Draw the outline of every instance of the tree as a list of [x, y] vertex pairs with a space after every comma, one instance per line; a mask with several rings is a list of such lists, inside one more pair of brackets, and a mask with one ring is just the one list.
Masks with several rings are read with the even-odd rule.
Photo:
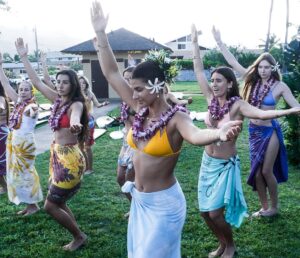
[[3, 53], [3, 57], [4, 63], [12, 63], [14, 61], [12, 57], [11, 57], [9, 53]]
[[271, 3], [269, 13], [268, 28], [267, 36], [266, 41], [265, 47], [264, 51], [267, 52], [269, 51], [269, 45], [270, 37], [271, 21], [273, 9], [273, 0], [271, 0]]
[[0, 0], [0, 9], [4, 10], [9, 11], [10, 7], [8, 5], [6, 1], [2, 0]]

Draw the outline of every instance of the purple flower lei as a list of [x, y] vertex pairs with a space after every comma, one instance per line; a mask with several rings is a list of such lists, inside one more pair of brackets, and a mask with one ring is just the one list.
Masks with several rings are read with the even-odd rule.
[[133, 136], [135, 140], [147, 140], [151, 138], [157, 131], [165, 126], [166, 126], [169, 121], [177, 111], [187, 112], [186, 108], [182, 106], [178, 105], [175, 106], [170, 108], [166, 111], [167, 112], [161, 114], [159, 121], [151, 122], [149, 126], [144, 130], [143, 126], [143, 122], [144, 122], [146, 117], [149, 113], [149, 109], [147, 108], [143, 108], [140, 112], [135, 115], [135, 118], [132, 127], [133, 132]]
[[21, 102], [17, 102], [14, 107], [13, 110], [10, 115], [9, 120], [9, 128], [12, 129], [16, 129], [20, 128], [20, 125], [22, 120], [23, 112], [26, 106], [31, 103], [35, 103], [35, 99], [33, 98], [31, 98]]
[[261, 106], [262, 101], [266, 95], [267, 95], [275, 81], [276, 80], [272, 77], [268, 79], [268, 80], [263, 86], [263, 90], [260, 92], [262, 81], [260, 80], [258, 80], [253, 89], [251, 92], [249, 99], [249, 103], [254, 106], [260, 108]]
[[129, 115], [129, 111], [130, 107], [124, 102], [122, 102], [121, 105], [121, 112], [120, 110], [121, 116], [121, 121], [123, 121], [123, 122], [127, 120]]
[[51, 114], [49, 118], [49, 124], [53, 132], [59, 129], [59, 122], [61, 118], [67, 111], [70, 106], [71, 106], [72, 102], [69, 102], [65, 103], [61, 108], [60, 105], [62, 101], [60, 98], [57, 98], [51, 108]]
[[221, 120], [224, 116], [224, 115], [228, 113], [231, 107], [237, 100], [241, 99], [241, 97], [237, 96], [233, 96], [235, 97], [232, 97], [228, 100], [227, 100], [223, 106], [224, 107], [220, 107], [220, 105], [218, 99], [214, 97], [211, 101], [210, 105], [208, 107], [211, 117], [214, 120]]

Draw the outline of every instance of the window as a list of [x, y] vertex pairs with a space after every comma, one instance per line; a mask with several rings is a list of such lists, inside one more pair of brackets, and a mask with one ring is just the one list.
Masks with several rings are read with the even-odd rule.
[[178, 49], [186, 49], [186, 45], [184, 44], [178, 44]]

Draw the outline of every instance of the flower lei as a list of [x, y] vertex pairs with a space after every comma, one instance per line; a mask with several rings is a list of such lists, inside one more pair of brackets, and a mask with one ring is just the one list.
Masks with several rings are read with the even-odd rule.
[[187, 112], [187, 110], [184, 106], [177, 105], [176, 106], [169, 108], [166, 112], [161, 114], [159, 121], [151, 122], [148, 128], [144, 129], [143, 126], [143, 121], [144, 123], [146, 117], [149, 113], [149, 109], [147, 108], [143, 108], [140, 112], [135, 115], [135, 118], [132, 126], [133, 136], [135, 140], [147, 140], [151, 138], [157, 131], [165, 126], [166, 126], [169, 121], [177, 111]]
[[129, 114], [129, 109], [130, 109], [129, 105], [128, 105], [124, 102], [122, 102], [121, 105], [120, 116], [121, 114], [121, 121], [127, 121], [129, 115], [128, 112]]
[[72, 102], [68, 102], [62, 105], [64, 106], [60, 107], [60, 105], [62, 101], [60, 98], [57, 98], [51, 108], [51, 114], [49, 118], [49, 124], [53, 132], [59, 129], [59, 122], [62, 117], [67, 111], [70, 106], [71, 106]]
[[233, 96], [235, 97], [232, 97], [228, 100], [225, 103], [221, 108], [218, 99], [214, 97], [211, 101], [210, 105], [208, 107], [210, 115], [213, 120], [221, 120], [224, 116], [224, 115], [228, 113], [231, 107], [237, 100], [241, 99], [241, 97], [237, 96]]
[[9, 120], [9, 128], [12, 129], [19, 129], [21, 125], [23, 113], [26, 106], [32, 103], [36, 103], [34, 97], [30, 98], [21, 102], [17, 102], [14, 107], [13, 110], [10, 115]]
[[262, 101], [264, 98], [268, 93], [275, 81], [276, 80], [272, 77], [268, 79], [268, 81], [263, 85], [263, 89], [261, 93], [260, 91], [262, 82], [261, 80], [258, 80], [250, 94], [249, 101], [250, 104], [256, 107], [260, 108], [261, 106]]
[[[172, 84], [174, 81], [174, 79], [178, 74], [181, 67], [177, 62], [177, 59], [171, 59], [170, 57], [170, 53], [165, 50], [161, 49], [162, 50], [151, 50], [147, 52], [149, 53], [145, 55], [144, 61], [152, 61], [158, 64], [158, 65], [163, 72], [164, 72], [165, 80], [168, 84]], [[153, 83], [156, 84], [156, 82]]]

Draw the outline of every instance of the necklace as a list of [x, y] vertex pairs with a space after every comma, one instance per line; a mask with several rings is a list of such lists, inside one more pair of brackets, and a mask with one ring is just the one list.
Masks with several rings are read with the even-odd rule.
[[177, 111], [186, 112], [188, 110], [184, 107], [179, 105], [175, 105], [177, 106], [171, 107], [165, 112], [161, 114], [159, 120], [155, 121], [151, 121], [149, 125], [145, 130], [143, 127], [143, 123], [149, 113], [149, 109], [147, 108], [143, 108], [140, 112], [135, 115], [135, 118], [132, 127], [133, 133], [133, 137], [137, 140], [147, 140], [151, 138], [157, 131], [167, 125], [170, 120]]
[[60, 107], [62, 100], [59, 98], [58, 97], [55, 101], [54, 105], [51, 108], [51, 114], [49, 118], [49, 124], [53, 132], [59, 129], [59, 122], [63, 115], [65, 114], [72, 103], [73, 102], [68, 102], [64, 104]]
[[[257, 82], [253, 88], [253, 89], [251, 92], [249, 100], [250, 100], [249, 103], [254, 106], [260, 108], [261, 106], [262, 101], [266, 95], [267, 95], [275, 81], [276, 80], [272, 77], [270, 77], [265, 84], [261, 87], [262, 83], [262, 81], [261, 79], [257, 81]], [[261, 88], [263, 88], [262, 92], [261, 90], [260, 92]]]
[[21, 102], [17, 102], [15, 105], [13, 110], [9, 118], [9, 128], [12, 129], [19, 129], [21, 125], [22, 120], [23, 112], [26, 106], [31, 103], [35, 103], [35, 99], [34, 98], [30, 98], [30, 99], [25, 100]]
[[233, 96], [235, 97], [232, 97], [228, 100], [225, 103], [221, 108], [218, 99], [215, 97], [212, 99], [210, 104], [208, 107], [210, 115], [213, 120], [221, 120], [224, 116], [224, 115], [228, 113], [231, 107], [237, 100], [242, 99], [238, 96]]

